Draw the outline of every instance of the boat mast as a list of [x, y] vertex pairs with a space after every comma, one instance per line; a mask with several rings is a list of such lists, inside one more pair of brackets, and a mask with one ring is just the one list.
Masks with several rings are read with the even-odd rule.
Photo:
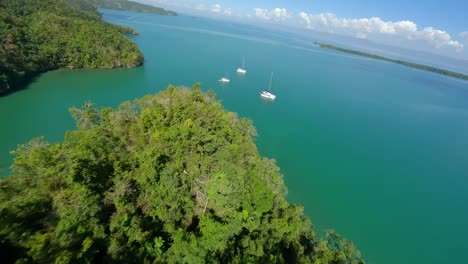
[[268, 91], [270, 91], [271, 87], [272, 79], [273, 75], [273, 71], [271, 74], [271, 75], [269, 87]]
[[242, 67], [244, 70], [245, 66], [245, 59], [243, 55], [243, 62]]

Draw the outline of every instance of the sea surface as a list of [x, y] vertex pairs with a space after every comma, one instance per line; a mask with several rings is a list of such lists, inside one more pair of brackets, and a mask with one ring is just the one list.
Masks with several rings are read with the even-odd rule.
[[[390, 63], [321, 49], [312, 45], [313, 35], [309, 39], [249, 26], [187, 16], [167, 17], [118, 11], [102, 10], [104, 19], [113, 23], [127, 25], [139, 31], [140, 35], [129, 37], [139, 45], [145, 56], [145, 66], [133, 69], [97, 70], [60, 70], [43, 74], [24, 90], [0, 98], [0, 175], [8, 175], [12, 158], [9, 151], [35, 137], [43, 136], [50, 142], [61, 141], [65, 131], [75, 127], [68, 110], [91, 100], [101, 106], [116, 106], [123, 102], [165, 89], [168, 84], [188, 86], [200, 81], [204, 90], [213, 89], [226, 108], [254, 121], [259, 135], [256, 140], [261, 154], [277, 160], [289, 190], [289, 202], [302, 204], [318, 230], [333, 229], [356, 244], [368, 263], [384, 264], [399, 263], [466, 263], [468, 256], [468, 94], [468, 82]], [[259, 91], [267, 88], [271, 72], [275, 72], [271, 91], [278, 96], [274, 103], [259, 98]], [[235, 72], [245, 56], [247, 74], [239, 77]], [[232, 82], [222, 86], [217, 80], [228, 74]]]

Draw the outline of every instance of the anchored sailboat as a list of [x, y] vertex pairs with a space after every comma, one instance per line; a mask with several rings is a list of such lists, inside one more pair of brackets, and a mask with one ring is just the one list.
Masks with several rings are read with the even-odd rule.
[[242, 67], [238, 68], [237, 71], [238, 74], [246, 74], [245, 65], [245, 61], [243, 56], [243, 60]]
[[263, 98], [272, 99], [270, 100], [275, 100], [276, 96], [277, 95], [275, 95], [270, 92], [271, 88], [271, 85], [273, 76], [273, 72], [272, 71], [271, 76], [268, 90], [265, 90], [260, 93], [260, 94]]

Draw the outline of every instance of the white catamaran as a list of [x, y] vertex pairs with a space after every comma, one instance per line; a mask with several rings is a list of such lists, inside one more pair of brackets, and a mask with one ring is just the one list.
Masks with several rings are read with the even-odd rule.
[[238, 74], [246, 74], [245, 65], [245, 61], [243, 56], [243, 60], [242, 67], [238, 68], [237, 71]]
[[272, 79], [273, 75], [273, 71], [271, 74], [270, 82], [268, 90], [265, 90], [260, 93], [260, 94], [263, 98], [272, 99], [270, 100], [275, 100], [276, 96], [277, 95], [275, 95], [270, 92], [271, 88]]

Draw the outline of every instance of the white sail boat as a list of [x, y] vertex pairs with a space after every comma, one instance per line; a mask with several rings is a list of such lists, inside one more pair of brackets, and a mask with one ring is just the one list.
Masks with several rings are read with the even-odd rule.
[[229, 83], [230, 82], [229, 75], [230, 74], [226, 74], [226, 77], [221, 77], [223, 78], [219, 79], [219, 82], [224, 83]]
[[237, 71], [238, 74], [246, 74], [245, 65], [245, 60], [243, 56], [243, 60], [242, 67], [238, 68]]
[[273, 75], [273, 71], [271, 74], [270, 82], [268, 90], [265, 90], [260, 93], [260, 94], [263, 98], [272, 99], [270, 100], [275, 100], [276, 96], [277, 95], [275, 95], [270, 92], [271, 88], [272, 79]]

